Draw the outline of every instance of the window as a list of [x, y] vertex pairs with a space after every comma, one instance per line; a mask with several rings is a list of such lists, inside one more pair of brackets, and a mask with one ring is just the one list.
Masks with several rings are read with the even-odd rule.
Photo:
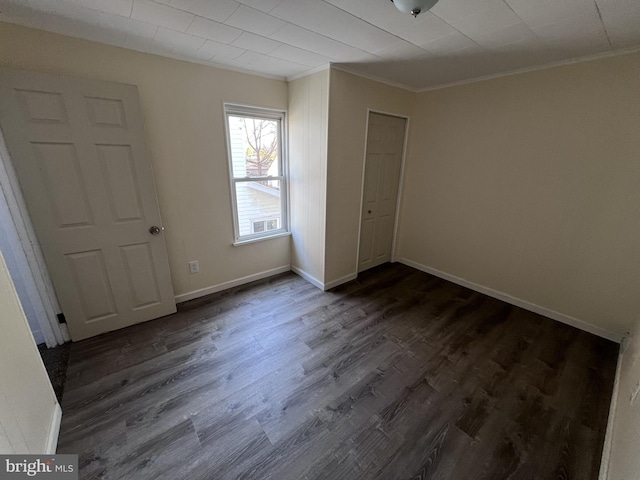
[[226, 104], [225, 111], [234, 223], [235, 242], [240, 243], [288, 233], [286, 157], [285, 140], [285, 112]]

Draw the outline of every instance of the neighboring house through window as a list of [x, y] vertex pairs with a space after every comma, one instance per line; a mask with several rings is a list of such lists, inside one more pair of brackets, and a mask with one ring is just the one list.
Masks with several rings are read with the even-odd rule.
[[257, 233], [266, 231], [277, 230], [279, 227], [279, 218], [274, 218], [272, 219], [267, 219], [263, 220], [253, 221], [253, 233]]
[[287, 202], [287, 189], [285, 137], [285, 112], [237, 105], [225, 104], [225, 110], [230, 169], [234, 224], [235, 242], [239, 243], [288, 233]]

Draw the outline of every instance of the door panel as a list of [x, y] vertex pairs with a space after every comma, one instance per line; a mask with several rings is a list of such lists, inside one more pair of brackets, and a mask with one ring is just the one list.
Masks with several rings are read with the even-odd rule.
[[82, 252], [66, 255], [74, 278], [79, 289], [79, 296], [86, 322], [94, 322], [115, 316], [117, 312], [112, 287], [101, 250], [94, 251]]
[[133, 156], [130, 146], [118, 145], [96, 145], [98, 156], [102, 170], [104, 184], [107, 191], [112, 218], [115, 223], [133, 221], [139, 221], [143, 219], [139, 185], [133, 165]]
[[385, 262], [389, 260], [391, 241], [393, 234], [393, 227], [391, 215], [382, 215], [377, 218], [378, 230], [376, 238], [378, 240], [376, 243], [377, 247], [375, 260]]
[[395, 202], [395, 196], [397, 195], [398, 181], [399, 179], [395, 168], [400, 164], [401, 158], [401, 152], [399, 158], [394, 155], [385, 154], [384, 159], [384, 173], [380, 180], [382, 184], [380, 195], [380, 199], [384, 202]]
[[91, 125], [97, 128], [104, 127], [108, 127], [127, 128], [124, 106], [122, 100], [116, 99], [89, 97], [85, 97], [85, 99]]
[[41, 172], [44, 188], [58, 227], [62, 229], [94, 225], [93, 218], [80, 168], [76, 150], [73, 144], [38, 143], [32, 142], [33, 150], [37, 166]]
[[398, 193], [398, 188], [404, 144], [404, 138], [406, 119], [374, 113], [370, 113], [367, 139], [364, 187], [363, 192], [363, 201], [358, 268], [359, 272], [390, 261]]
[[378, 192], [377, 191], [379, 164], [379, 155], [375, 153], [372, 153], [367, 156], [367, 172], [368, 178], [364, 185], [364, 203], [372, 203], [376, 201]]
[[129, 245], [121, 247], [121, 251], [132, 299], [133, 308], [137, 310], [149, 306], [159, 304], [161, 300], [159, 288], [154, 266], [153, 254], [148, 243], [144, 244]]
[[55, 289], [66, 317], [72, 338], [77, 340], [175, 312], [175, 305], [164, 238], [162, 234], [154, 236], [149, 233], [150, 225], [162, 226], [136, 86], [36, 74], [0, 68], [0, 122]]
[[46, 92], [27, 90], [15, 89], [17, 100], [19, 103], [24, 120], [33, 123], [58, 124], [68, 124], [68, 117], [64, 106], [64, 102], [61, 94], [52, 92]]
[[362, 236], [360, 248], [360, 256], [361, 262], [371, 262], [373, 259], [373, 244], [375, 221], [371, 218], [363, 219], [362, 224]]

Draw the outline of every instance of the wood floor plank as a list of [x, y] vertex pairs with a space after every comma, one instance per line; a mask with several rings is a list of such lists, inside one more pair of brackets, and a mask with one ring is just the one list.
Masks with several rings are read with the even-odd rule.
[[64, 396], [59, 453], [80, 453], [80, 479], [307, 479], [476, 479], [480, 480], [561, 478], [593, 480], [597, 478], [615, 372], [618, 348], [615, 344], [402, 265], [392, 264], [365, 271], [355, 280], [325, 293], [289, 272], [181, 304], [177, 314], [72, 344]]

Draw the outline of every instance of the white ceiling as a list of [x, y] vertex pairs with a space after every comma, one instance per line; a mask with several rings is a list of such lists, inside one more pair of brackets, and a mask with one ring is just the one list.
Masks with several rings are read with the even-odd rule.
[[329, 63], [342, 64], [344, 68], [416, 90], [594, 55], [640, 47], [640, 0], [441, 0], [431, 11], [414, 18], [400, 13], [389, 0], [0, 0], [0, 20], [145, 52], [196, 62], [287, 78], [304, 74]]

